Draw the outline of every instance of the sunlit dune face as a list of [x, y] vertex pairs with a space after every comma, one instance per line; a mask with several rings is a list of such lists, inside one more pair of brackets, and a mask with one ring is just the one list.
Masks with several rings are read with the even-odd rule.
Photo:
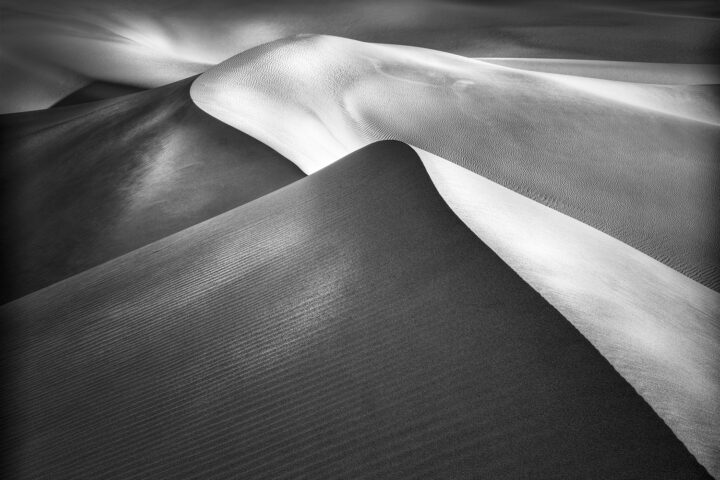
[[661, 63], [643, 62], [627, 62], [596, 60], [524, 58], [476, 58], [484, 62], [529, 71], [563, 74], [583, 77], [639, 83], [678, 85], [708, 85], [720, 83], [720, 66], [713, 64]]
[[714, 361], [720, 354], [720, 330], [714, 319], [720, 317], [720, 295], [619, 241], [580, 222], [531, 200], [432, 154], [418, 151], [439, 191], [457, 215], [527, 281], [565, 315], [648, 401], [700, 459], [714, 470], [717, 464], [720, 419], [714, 401], [720, 393], [720, 374]]
[[[406, 190], [433, 207], [412, 212], [433, 212], [470, 247], [447, 264], [431, 255], [403, 264], [422, 278], [413, 309], [429, 295], [438, 312], [471, 307], [474, 284], [495, 288], [485, 270], [465, 286], [462, 306], [442, 301], [454, 287], [443, 277], [470, 271], [479, 247], [514, 281], [583, 343], [557, 310], [588, 340], [676, 434], [667, 436], [685, 453], [677, 437], [711, 474], [720, 477], [720, 234], [720, 162], [720, 68], [713, 64], [720, 12], [712, 2], [572, 2], [421, 0], [196, 1], [10, 0], [0, 5], [0, 114], [42, 109], [94, 82], [152, 90], [106, 103], [1, 116], [14, 131], [6, 164], [13, 203], [3, 221], [24, 288], [9, 308], [13, 321], [55, 316], [68, 323], [84, 321], [81, 343], [96, 335], [117, 345], [133, 337], [133, 347], [152, 357], [150, 333], [180, 341], [199, 357], [230, 359], [221, 372], [225, 382], [266, 361], [255, 382], [264, 386], [275, 366], [323, 351], [311, 341], [329, 325], [343, 326], [337, 338], [352, 332], [355, 311], [381, 312], [383, 301], [352, 304], [359, 289], [371, 299], [383, 299], [386, 290], [401, 298], [405, 271], [386, 270], [381, 259], [410, 254], [428, 238], [401, 209], [393, 219], [410, 227], [391, 235], [381, 208]], [[383, 142], [411, 154], [405, 176], [377, 192], [393, 192], [383, 204], [364, 189], [383, 183], [378, 168], [365, 169], [358, 185], [336, 173], [328, 184], [314, 184], [339, 158], [386, 138], [407, 143], [420, 156], [424, 169], [408, 145]], [[73, 376], [68, 404], [88, 382], [105, 379], [103, 344], [84, 343], [95, 359], [77, 354], [61, 323], [36, 327], [58, 332], [20, 354], [41, 365], [59, 351], [98, 376]], [[43, 400], [33, 442], [46, 443], [65, 426], [83, 433], [85, 412], [43, 403], [55, 388], [46, 369], [27, 372]], [[249, 357], [243, 318], [218, 331], [213, 344], [193, 343], [188, 326], [207, 332], [217, 326], [199, 322], [203, 315], [250, 317], [263, 342]], [[484, 359], [461, 334], [467, 323], [446, 343], [423, 338], [416, 348], [441, 352], [433, 369], [457, 353], [472, 352], [479, 360], [472, 366], [458, 362], [472, 384]], [[502, 297], [482, 303], [503, 332]], [[198, 393], [198, 404], [211, 405], [223, 396], [223, 386]], [[376, 209], [368, 213], [348, 201], [346, 187]], [[109, 330], [93, 316], [120, 320], [129, 315], [132, 321]], [[179, 349], [169, 352], [183, 367], [195, 359]], [[196, 382], [216, 366], [208, 362], [205, 370], [186, 367]], [[396, 368], [391, 360], [365, 362], [378, 370]], [[137, 394], [131, 373], [116, 383]], [[138, 406], [119, 395], [119, 404], [136, 413]], [[161, 311], [164, 324], [157, 330], [151, 317]], [[364, 231], [361, 220], [372, 216], [373, 230]], [[35, 325], [27, 321], [22, 330], [31, 339]], [[544, 356], [528, 334], [529, 351]], [[537, 389], [551, 397], [558, 392], [541, 384]], [[136, 361], [118, 348], [116, 360]], [[79, 444], [92, 451], [92, 433]], [[131, 325], [124, 340], [112, 336]], [[270, 429], [286, 428], [273, 416]], [[461, 390], [448, 379], [436, 384]]]
[[715, 157], [720, 111], [710, 100], [715, 97], [713, 87], [640, 84], [510, 68], [418, 48], [360, 43], [334, 37], [302, 36], [258, 47], [225, 62], [200, 77], [191, 90], [198, 105], [224, 121], [272, 145], [309, 174], [371, 141], [394, 138], [430, 151], [611, 234], [707, 285], [719, 285], [720, 278], [714, 222], [707, 222], [720, 207], [713, 182], [720, 173]]
[[[43, 1], [7, 1], [3, 6], [3, 28], [0, 34], [4, 50], [50, 69], [59, 67], [88, 79], [150, 87], [182, 79], [249, 48], [287, 36], [303, 33], [333, 34], [361, 40], [421, 46], [471, 56], [516, 57], [599, 58], [625, 60], [688, 62], [711, 62], [706, 39], [713, 35], [713, 24], [703, 17], [676, 15], [632, 16], [600, 1], [593, 9], [573, 2], [555, 3], [552, 10], [535, 3], [523, 1], [500, 5], [493, 2], [461, 2], [449, 0], [355, 2], [347, 0], [317, 0], [299, 3], [289, 0], [274, 2], [238, 2], [230, 0], [214, 0], [207, 2], [176, 2], [168, 0], [150, 3], [127, 0], [119, 2], [76, 0], [62, 3]], [[3, 112], [34, 109], [39, 104], [7, 101], [1, 106]], [[10, 91], [23, 90], [20, 79], [7, 83]], [[670, 46], [668, 31], [693, 32], [693, 35], [674, 35]], [[659, 5], [647, 10], [662, 12], [663, 6]]]
[[371, 142], [392, 137], [417, 146], [439, 191], [460, 218], [569, 319], [639, 391], [705, 465], [715, 470], [720, 419], [712, 399], [720, 390], [720, 379], [711, 359], [720, 357], [720, 335], [712, 319], [720, 314], [720, 294], [685, 275], [716, 285], [714, 225], [707, 225], [718, 205], [714, 195], [717, 166], [714, 158], [720, 113], [706, 101], [714, 92], [706, 87], [644, 84], [550, 72], [530, 71], [417, 48], [370, 44], [323, 36], [300, 36], [252, 49], [202, 74], [192, 85], [191, 96], [207, 112], [263, 141], [291, 159], [308, 174]]

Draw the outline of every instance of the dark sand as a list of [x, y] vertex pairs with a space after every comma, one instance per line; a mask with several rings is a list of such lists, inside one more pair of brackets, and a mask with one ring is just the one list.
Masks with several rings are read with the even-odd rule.
[[288, 187], [12, 303], [1, 309], [10, 331], [2, 362], [17, 372], [9, 385], [12, 429], [5, 439], [21, 478], [380, 478], [706, 478], [706, 474], [664, 423], [579, 332], [460, 222], [439, 196], [412, 149], [395, 141], [372, 145]]
[[257, 198], [305, 176], [294, 164], [263, 144], [206, 114], [194, 105], [188, 94], [191, 78], [162, 88], [105, 101], [42, 111], [0, 116], [0, 127], [3, 131], [1, 185], [4, 196], [1, 247], [5, 255], [3, 301], [19, 297]]
[[80, 104], [113, 98], [140, 92], [146, 90], [142, 88], [116, 83], [99, 81], [95, 81], [73, 92], [60, 100], [50, 108], [54, 108]]

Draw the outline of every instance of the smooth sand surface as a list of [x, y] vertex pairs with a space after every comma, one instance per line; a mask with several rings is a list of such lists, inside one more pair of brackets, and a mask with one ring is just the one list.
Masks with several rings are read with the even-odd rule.
[[707, 478], [707, 474], [651, 408], [572, 325], [467, 228], [441, 199], [413, 149], [396, 142], [384, 142], [365, 148], [319, 172], [250, 203], [4, 306], [1, 311], [10, 335], [2, 352], [3, 364], [17, 372], [6, 387], [13, 394], [8, 409], [14, 422], [3, 439], [20, 478], [269, 478], [292, 477], [323, 478]]
[[453, 211], [491, 248], [521, 276], [572, 322], [653, 407], [708, 470], [717, 476], [720, 471], [720, 409], [717, 401], [720, 396], [720, 294], [696, 282], [610, 236], [443, 159], [423, 151], [419, 152], [432, 180]]
[[[242, 51], [270, 41], [301, 33], [331, 34], [366, 41], [420, 46], [475, 57], [545, 58], [687, 63], [716, 63], [718, 23], [712, 21], [712, 2], [673, 2], [671, 15], [666, 15], [668, 4], [640, 1], [564, 0], [547, 3], [524, 0], [511, 2], [440, 0], [373, 0], [358, 2], [351, 0], [277, 0], [270, 2], [227, 0], [207, 0], [199, 2], [116, 0], [3, 0], [0, 10], [3, 25], [0, 34], [2, 49], [14, 58], [12, 66], [0, 58], [0, 77], [4, 85], [0, 99], [0, 113], [45, 108], [82, 84], [61, 93], [55, 93], [57, 83], [67, 83], [78, 77], [85, 83], [99, 80], [149, 88], [191, 76]], [[44, 82], [48, 74], [62, 77], [60, 82]], [[35, 85], [32, 90], [25, 89], [29, 81]], [[628, 13], [625, 9], [650, 15]]]
[[[551, 75], [541, 87], [512, 69], [490, 70], [479, 62], [475, 70], [491, 77], [482, 86], [495, 89], [472, 104], [468, 95], [452, 101], [459, 74], [441, 56], [423, 70], [401, 69], [403, 83], [382, 96], [387, 107], [403, 121], [384, 119], [383, 130], [409, 138], [415, 130], [426, 132], [427, 139], [417, 139], [436, 150], [465, 154], [475, 163], [457, 162], [481, 172], [487, 160], [497, 173], [509, 165], [517, 171], [505, 170], [513, 191], [423, 151], [433, 181], [455, 212], [510, 265], [581, 330], [668, 423], [705, 466], [718, 473], [719, 377], [716, 359], [720, 357], [719, 294], [627, 244], [561, 212], [563, 204], [532, 189], [534, 180], [554, 181], [557, 195], [563, 195], [567, 202], [591, 204], [618, 194], [625, 210], [596, 210], [598, 219], [624, 222], [628, 214], [647, 215], [631, 202], [646, 199], [646, 209], [661, 211], [667, 204], [649, 200], [673, 198], [634, 172], [653, 173], [639, 155], [634, 164], [606, 164], [604, 155], [613, 150], [612, 142], [597, 152], [599, 135], [589, 129], [600, 121], [609, 141], [637, 142], [636, 150], [648, 141], [639, 133], [672, 134], [666, 123], [688, 130], [715, 131], [713, 126], [618, 101], [608, 106], [607, 93], [591, 96], [588, 88], [575, 88]], [[315, 54], [286, 56], [282, 50], [303, 38], [281, 46], [269, 46], [259, 54], [246, 53], [198, 78], [191, 89], [191, 96], [203, 109], [272, 146], [310, 173], [377, 135], [381, 107], [372, 103], [373, 96], [352, 95], [374, 70], [390, 86], [392, 78], [383, 71], [376, 51], [360, 59], [345, 53], [344, 41], [310, 38], [337, 51], [314, 64]], [[567, 118], [529, 109], [550, 101], [567, 102], [565, 114], [582, 122], [583, 134], [554, 135], [551, 147], [569, 153], [561, 171], [556, 164], [542, 164], [532, 150], [542, 148], [541, 139], [526, 131], [513, 135], [513, 118], [505, 119], [508, 110], [513, 114], [538, 115], [536, 123], [567, 125]], [[682, 211], [690, 212], [697, 186], [688, 179], [710, 181], [695, 174], [672, 179], [658, 172], [662, 185], [691, 199]], [[470, 120], [465, 128], [449, 114], [436, 114], [446, 101], [463, 120], [467, 110], [485, 121], [483, 129]], [[632, 132], [621, 132], [612, 122], [636, 120]], [[513, 144], [527, 152], [516, 159], [500, 143]], [[588, 180], [597, 183], [599, 174], [605, 175], [605, 183], [583, 185], [584, 170], [594, 173]], [[680, 134], [664, 141], [667, 149], [673, 141], [691, 151]], [[651, 191], [639, 196], [629, 188], [632, 181]], [[509, 85], [497, 94], [498, 74]], [[324, 68], [335, 61], [343, 64], [329, 74]], [[250, 69], [256, 71], [256, 82], [247, 83]], [[413, 101], [428, 108], [424, 113], [413, 107]], [[710, 172], [708, 159], [698, 167]], [[274, 82], [261, 82], [264, 74]], [[412, 89], [423, 87], [422, 96]], [[362, 60], [372, 63], [366, 70]], [[669, 163], [671, 152], [664, 152]], [[585, 155], [570, 156], [575, 151]]]
[[2, 186], [3, 208], [1, 235], [5, 269], [2, 275], [6, 282], [2, 297], [4, 301], [29, 293], [254, 199], [304, 176], [296, 166], [263, 144], [215, 119], [195, 106], [188, 94], [190, 79], [159, 89], [106, 101], [36, 112], [0, 116], [3, 138]]
[[527, 58], [476, 58], [481, 61], [514, 68], [542, 72], [563, 74], [628, 82], [656, 84], [681, 85], [703, 85], [720, 83], [720, 65], [714, 64], [658, 63], [646, 62], [631, 62], [592, 60], [553, 59]]
[[51, 65], [42, 60], [30, 61], [24, 53], [11, 54], [0, 48], [0, 91], [5, 92], [0, 99], [0, 114], [41, 109], [49, 107], [61, 99], [89, 83], [85, 77], [62, 67]]
[[605, 232], [714, 289], [720, 288], [718, 217], [720, 209], [718, 148], [720, 144], [720, 111], [712, 102], [718, 90], [710, 86], [649, 85], [522, 70], [500, 66], [435, 51], [399, 46], [370, 44], [329, 36], [299, 36], [256, 47], [229, 60], [201, 75], [191, 88], [191, 96], [202, 109], [280, 151], [308, 174], [372, 141], [390, 138], [401, 140], [438, 155]]

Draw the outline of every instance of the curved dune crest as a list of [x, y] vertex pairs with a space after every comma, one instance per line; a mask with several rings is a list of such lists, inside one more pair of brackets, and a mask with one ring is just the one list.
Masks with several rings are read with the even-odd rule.
[[453, 211], [491, 248], [521, 276], [572, 322], [667, 422], [678, 436], [709, 470], [717, 475], [720, 470], [720, 412], [716, 403], [720, 395], [720, 370], [716, 362], [720, 355], [720, 294], [696, 282], [612, 237], [574, 219], [516, 193], [437, 156], [419, 151], [432, 180]]
[[87, 84], [88, 80], [83, 76], [64, 68], [50, 65], [40, 62], [34, 62], [9, 54], [0, 48], [0, 91], [5, 92], [0, 99], [0, 114], [41, 109], [49, 107], [59, 100]]
[[[716, 154], [720, 129], [714, 123], [717, 110], [706, 106], [703, 88], [645, 85], [517, 70], [443, 53], [410, 47], [370, 44], [328, 36], [301, 36], [260, 46], [234, 57], [198, 77], [190, 94], [201, 109], [272, 146], [310, 173], [374, 140], [396, 138], [438, 155], [520, 193], [600, 229], [714, 289], [720, 286], [716, 216], [720, 203], [715, 181], [720, 175]], [[597, 81], [614, 88], [625, 97], [597, 92]], [[703, 122], [688, 119], [699, 115]]]
[[[239, 52], [266, 42], [304, 32], [317, 32], [370, 41], [420, 46], [475, 57], [599, 58], [622, 61], [683, 62], [713, 62], [717, 56], [712, 40], [718, 31], [715, 24], [685, 16], [635, 16], [622, 11], [587, 9], [588, 1], [554, 0], [552, 7], [528, 0], [510, 2], [441, 0], [367, 0], [360, 3], [353, 0], [276, 0], [269, 2], [226, 0], [206, 0], [202, 2], [115, 0], [4, 0], [0, 6], [2, 49], [34, 70], [15, 76], [0, 57], [0, 80], [3, 84], [0, 113], [13, 112], [47, 107], [74, 89], [57, 91], [57, 82], [43, 81], [48, 74], [57, 75], [60, 83], [71, 83], [78, 75], [84, 83], [100, 80], [149, 88], [188, 77]], [[703, 8], [696, 2], [675, 2], [676, 10], [691, 16]], [[651, 1], [637, 8], [652, 10]], [[588, 3], [602, 5], [606, 0], [595, 0]], [[30, 80], [35, 84], [32, 90], [25, 88]]]
[[577, 330], [472, 233], [443, 202], [413, 150], [397, 142], [380, 142], [269, 195], [14, 302], [0, 310], [9, 320], [12, 332], [2, 358], [14, 358], [18, 374], [12, 381], [14, 428], [5, 436], [20, 477], [77, 477], [277, 478], [281, 475], [312, 478], [395, 477], [512, 478], [708, 478], [703, 469], [652, 410]]
[[[418, 148], [437, 187], [454, 210], [491, 247], [581, 330], [655, 409], [710, 471], [718, 472], [720, 414], [716, 406], [720, 383], [714, 360], [720, 356], [720, 335], [716, 318], [720, 315], [720, 294], [683, 275], [626, 244], [583, 223], [541, 204], [546, 203], [561, 211], [561, 205], [551, 197], [532, 198], [534, 176], [543, 174], [542, 169], [532, 170], [534, 158], [529, 152], [516, 173], [528, 176], [516, 193]], [[513, 110], [516, 101], [526, 109], [534, 105], [528, 98], [541, 102], [520, 87], [538, 87], [531, 80], [509, 69], [497, 70], [506, 82], [507, 97], [486, 95], [490, 100], [472, 113], [498, 116], [496, 129], [473, 137], [447, 113], [430, 116], [413, 108], [413, 101], [430, 110], [443, 108], [439, 99], [451, 103], [446, 92], [464, 88], [447, 73], [459, 75], [446, 58], [470, 68], [455, 56], [426, 54], [424, 69], [402, 69], [402, 62], [420, 61], [397, 54], [395, 63], [382, 59], [402, 72], [401, 84], [407, 91], [391, 87], [392, 95], [382, 91], [379, 79], [373, 91], [397, 117], [393, 124], [386, 118], [379, 129], [381, 109], [372, 103], [372, 96], [360, 97], [347, 92], [364, 91], [362, 84], [375, 73], [389, 84], [396, 79], [377, 58], [393, 46], [367, 46], [343, 40], [309, 37], [268, 45], [237, 57], [199, 77], [191, 88], [191, 96], [203, 109], [272, 146], [310, 173], [379, 135], [412, 137], [437, 150], [478, 156], [501, 169], [503, 160], [518, 168], [518, 161], [493, 144], [508, 139], [500, 108]], [[611, 107], [598, 95], [569, 87], [564, 93], [599, 103], [603, 108], [659, 128], [669, 125], [712, 133], [714, 127], [614, 102]], [[613, 177], [611, 169], [599, 170], [615, 187], [610, 191], [623, 197], [622, 178]], [[555, 149], [582, 149], [587, 137], [568, 138], [565, 145], [552, 144]], [[594, 196], [578, 197], [581, 192], [560, 190], [570, 200], [590, 201]], [[699, 166], [710, 172], [708, 153], [701, 150]], [[579, 156], [578, 175], [593, 160]], [[458, 161], [463, 166], [482, 171], [484, 164]], [[320, 43], [307, 50], [294, 44], [305, 41]], [[345, 51], [348, 44], [365, 53], [355, 56]], [[454, 109], [469, 109], [468, 102], [455, 102]], [[533, 135], [515, 139], [515, 143], [532, 142]], [[426, 139], [412, 136], [415, 129], [426, 133]], [[609, 123], [612, 117], [601, 116], [602, 110], [590, 110]], [[694, 187], [688, 182], [683, 193], [690, 196]], [[448, 128], [439, 121], [447, 118], [456, 131]], [[473, 141], [484, 142], [474, 150], [467, 145]], [[476, 61], [474, 70], [489, 68]], [[425, 97], [412, 90], [425, 87]], [[626, 142], [633, 141], [630, 135], [619, 136]], [[403, 100], [408, 111], [399, 112]], [[631, 174], [626, 165], [620, 173]], [[499, 157], [488, 158], [487, 150]], [[594, 195], [598, 185], [590, 185]]]
[[191, 79], [161, 88], [110, 100], [43, 111], [0, 116], [0, 125], [3, 130], [3, 161], [0, 169], [3, 185], [2, 250], [6, 257], [4, 277], [12, 283], [3, 289], [2, 300], [16, 298], [229, 210], [303, 177], [295, 165], [263, 144], [208, 115], [194, 105], [188, 94]]

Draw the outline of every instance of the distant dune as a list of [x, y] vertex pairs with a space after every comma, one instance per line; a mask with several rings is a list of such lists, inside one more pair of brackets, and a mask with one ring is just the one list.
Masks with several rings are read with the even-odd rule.
[[189, 99], [188, 90], [192, 78], [175, 84], [138, 94], [71, 107], [1, 116], [3, 162], [1, 167], [3, 199], [2, 250], [6, 258], [3, 277], [12, 283], [3, 289], [2, 300], [16, 298], [183, 229], [268, 193], [304, 176], [296, 166], [261, 143], [204, 113]]
[[10, 478], [99, 479], [411, 478], [720, 480], [720, 44], [720, 4], [715, 0], [507, 0], [272, 0], [62, 0], [0, 0], [0, 270], [0, 365], [7, 374], [2, 388], [2, 470]]
[[107, 82], [96, 81], [82, 87], [63, 98], [52, 106], [51, 108], [61, 107], [97, 101], [140, 92], [144, 89], [127, 85]]
[[452, 161], [502, 185], [604, 231], [717, 291], [720, 287], [718, 216], [720, 201], [716, 180], [720, 176], [717, 149], [720, 144], [720, 112], [713, 102], [717, 95], [716, 87], [638, 84], [509, 68], [436, 51], [400, 46], [370, 44], [329, 36], [300, 36], [256, 47], [229, 60], [201, 75], [190, 90], [199, 107], [278, 150], [309, 173], [372, 141], [391, 138], [401, 140]]
[[0, 113], [46, 108], [80, 86], [97, 80], [150, 88], [191, 76], [244, 50], [275, 40], [300, 33], [322, 33], [368, 41], [425, 47], [472, 57], [545, 58], [700, 64], [717, 62], [717, 9], [714, 2], [674, 2], [631, 0], [555, 0], [550, 4], [528, 0], [500, 2], [492, 0], [370, 0], [359, 2], [352, 0], [276, 0], [269, 2], [226, 0], [206, 0], [199, 2], [164, 0], [141, 2], [130, 0], [3, 0], [1, 6], [0, 55]]
[[517, 478], [707, 478], [707, 474], [664, 423], [579, 332], [470, 231], [443, 202], [414, 151], [398, 142], [382, 142], [368, 147], [304, 179], [257, 200], [6, 305], [2, 310], [11, 334], [2, 355], [17, 371], [9, 386], [15, 394], [8, 409], [14, 422], [3, 440], [21, 478], [168, 478], [388, 477]]
[[476, 58], [481, 61], [509, 67], [540, 72], [554, 73], [627, 82], [676, 85], [695, 85], [720, 84], [720, 65], [714, 64], [657, 63], [647, 62], [629, 62], [613, 61], [525, 58]]

